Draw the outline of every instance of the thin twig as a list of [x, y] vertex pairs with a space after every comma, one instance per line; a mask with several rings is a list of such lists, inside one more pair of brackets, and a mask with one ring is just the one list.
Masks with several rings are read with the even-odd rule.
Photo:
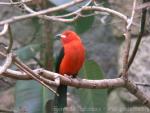
[[147, 3], [144, 3], [136, 7], [136, 10], [139, 10], [144, 9], [150, 7], [150, 2], [145, 2]]
[[44, 77], [45, 76], [40, 76], [40, 80], [47, 84], [49, 86], [53, 86], [58, 87], [60, 84], [57, 83], [57, 81], [50, 80]]
[[13, 45], [13, 37], [10, 25], [8, 27], [9, 40], [9, 47], [8, 45], [7, 53], [10, 53], [11, 50]]
[[[26, 72], [11, 70], [13, 69], [8, 69], [1, 75], [4, 76], [18, 80], [29, 80], [33, 79], [33, 78], [25, 73]], [[34, 73], [36, 72], [35, 70]], [[0, 66], [0, 68], [1, 68], [1, 67]]]
[[12, 54], [10, 53], [8, 54], [7, 54], [5, 63], [4, 64], [1, 68], [0, 66], [0, 75], [4, 73], [9, 67], [12, 63]]
[[[127, 22], [127, 17], [124, 15], [123, 14], [111, 9], [98, 6], [99, 7], [95, 6], [87, 6], [93, 1], [90, 1], [81, 8], [71, 13], [65, 15], [55, 16], [40, 15], [36, 15], [39, 17], [43, 19], [57, 21], [59, 21], [67, 23], [75, 21], [75, 20], [79, 18], [77, 17], [80, 17], [80, 12], [85, 10], [89, 10], [102, 11], [111, 13], [115, 15], [116, 15], [121, 18]], [[26, 11], [30, 12], [31, 13], [39, 13], [32, 10], [32, 9], [27, 6], [28, 5], [23, 4], [24, 7]], [[65, 19], [64, 17], [72, 16], [73, 15], [77, 15], [75, 16], [74, 17], [69, 19]]]
[[49, 86], [42, 81], [39, 74], [34, 73], [28, 66], [23, 63], [16, 57], [13, 58], [15, 65], [16, 63], [16, 66], [20, 68], [22, 70], [33, 78], [37, 81], [43, 85], [56, 94], [57, 94], [56, 91], [55, 91]]
[[20, 20], [24, 20], [25, 19], [34, 17], [38, 15], [47, 14], [45, 13], [50, 13], [63, 10], [69, 7], [82, 2], [85, 0], [75, 0], [73, 1], [72, 1], [68, 3], [61, 5], [60, 5], [56, 7], [50, 8], [43, 10], [33, 13], [19, 16], [15, 16], [8, 19], [4, 20], [0, 22], [0, 25], [5, 25], [3, 24], [15, 22]]
[[[34, 17], [40, 15], [46, 14], [47, 13], [51, 13], [56, 11], [60, 11], [61, 10], [69, 7], [78, 3], [82, 2], [84, 0], [76, 0], [78, 1], [74, 1], [67, 3], [66, 4], [51, 8], [47, 9], [32, 13], [24, 15], [11, 17], [11, 18], [1, 21], [0, 20], [0, 25], [7, 24], [5, 23], [10, 23], [25, 19]], [[119, 17], [125, 21], [126, 23], [127, 21], [127, 16], [125, 16], [125, 15], [121, 13], [111, 9], [98, 6], [84, 6], [86, 7], [82, 7], [83, 12], [85, 10], [101, 11], [106, 12], [107, 12], [111, 14], [113, 14]], [[56, 17], [57, 16], [44, 16], [45, 18], [50, 19], [56, 21], [61, 21], [65, 22], [65, 19]], [[72, 20], [66, 19], [67, 22], [67, 20], [71, 22], [75, 20], [74, 19]], [[76, 16], [75, 16], [76, 18], [78, 17]], [[78, 15], [79, 17], [79, 14]]]
[[24, 0], [26, 1], [16, 2], [0, 2], [0, 5], [18, 5], [19, 4], [31, 2], [33, 0]]
[[142, 38], [144, 33], [145, 27], [146, 17], [147, 9], [145, 8], [146, 9], [142, 9], [142, 13], [141, 24], [140, 32], [137, 39], [134, 49], [131, 56], [129, 60], [128, 66], [128, 70], [129, 69], [135, 57], [140, 44]]
[[122, 19], [126, 22], [127, 22], [127, 16], [122, 13], [119, 12], [111, 9], [109, 8], [102, 7], [98, 6], [87, 6], [82, 9], [84, 10], [89, 10], [100, 11], [107, 12], [116, 16]]
[[[128, 60], [130, 45], [131, 41], [131, 37], [130, 28], [133, 21], [134, 16], [135, 12], [135, 10], [136, 0], [134, 0], [132, 11], [131, 17], [129, 22], [127, 22], [127, 25], [125, 35], [125, 48], [123, 62], [123, 67], [122, 76], [125, 81], [125, 86], [129, 91], [131, 93], [135, 96], [145, 105], [150, 108], [150, 103], [149, 99], [150, 100], [146, 94], [144, 94], [144, 92], [139, 89], [134, 83], [128, 80], [127, 72], [129, 68]], [[130, 63], [132, 63], [131, 61]]]
[[130, 31], [127, 30], [125, 34], [124, 33], [125, 40], [124, 44], [125, 43], [124, 51], [123, 60], [123, 66], [122, 69], [123, 67], [122, 73], [122, 75], [126, 81], [127, 79], [127, 75], [128, 67], [127, 69], [128, 64], [128, 60], [130, 47], [131, 41], [131, 36]]
[[135, 82], [136, 85], [143, 86], [150, 87], [150, 84], [149, 83], [145, 83]]
[[78, 15], [83, 9], [85, 7], [90, 5], [93, 1], [94, 0], [89, 0], [89, 2], [88, 2], [83, 6], [75, 11], [72, 12], [64, 15], [55, 16], [59, 18], [69, 17], [74, 15]]
[[132, 11], [130, 19], [128, 19], [128, 24], [126, 29], [129, 30], [132, 24], [135, 12], [136, 2], [138, 1], [134, 0], [133, 4]]
[[5, 23], [7, 24], [4, 24], [3, 30], [0, 32], [0, 36], [2, 36], [6, 34], [7, 33], [9, 24]]
[[150, 98], [147, 96], [149, 95], [147, 95], [138, 88], [133, 82], [129, 81], [127, 81], [125, 87], [134, 95], [140, 100], [142, 104], [148, 106], [146, 107], [150, 108]]
[[[37, 15], [38, 17], [42, 19], [55, 21], [59, 21], [63, 22], [68, 23], [72, 22], [78, 19], [79, 17], [79, 15], [73, 17], [68, 19], [62, 18], [55, 16], [39, 15]], [[30, 13], [37, 13], [26, 5], [24, 4], [23, 4], [25, 10], [29, 12]]]
[[130, 48], [131, 40], [131, 29], [130, 31], [131, 27], [132, 23], [133, 23], [133, 19], [135, 14], [136, 0], [134, 0], [133, 3], [132, 11], [130, 19], [129, 18], [127, 22], [126, 25], [127, 23], [125, 34], [124, 32], [125, 40], [125, 45], [123, 59], [123, 66], [122, 75], [125, 80], [129, 79], [128, 78], [127, 76], [128, 66], [128, 60]]

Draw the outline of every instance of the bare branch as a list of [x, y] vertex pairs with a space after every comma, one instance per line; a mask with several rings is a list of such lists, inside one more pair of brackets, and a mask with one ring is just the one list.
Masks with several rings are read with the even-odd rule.
[[146, 20], [147, 9], [145, 8], [146, 9], [142, 9], [142, 13], [141, 24], [140, 32], [139, 33], [135, 46], [131, 56], [129, 60], [128, 66], [128, 70], [131, 65], [135, 57], [140, 44], [142, 38], [144, 33]]
[[127, 30], [125, 34], [124, 33], [125, 40], [124, 44], [125, 43], [123, 58], [123, 65], [122, 76], [125, 78], [123, 79], [127, 79], [128, 63], [128, 60], [130, 47], [131, 41], [131, 36], [130, 31]]
[[13, 38], [11, 28], [9, 24], [8, 28], [9, 38], [9, 45], [7, 51], [7, 53], [10, 53], [11, 50], [13, 45]]
[[[56, 73], [42, 69], [37, 69], [33, 71], [35, 72], [34, 73], [38, 74], [43, 77], [47, 78], [48, 80], [52, 80], [52, 81], [56, 79], [58, 76], [60, 79], [60, 83], [63, 84], [70, 86], [81, 88], [99, 89], [107, 88], [118, 87], [125, 87], [134, 95], [139, 99], [141, 100], [141, 102], [150, 108], [150, 99], [148, 99], [146, 95], [135, 85], [129, 81], [126, 81], [125, 83], [124, 79], [120, 78], [112, 79], [94, 80], [90, 80], [77, 78], [68, 78]], [[3, 76], [6, 76], [12, 78], [26, 80], [33, 79], [27, 74], [23, 73], [19, 71], [15, 71], [8, 69], [4, 74], [3, 72]], [[56, 85], [55, 83], [54, 85]]]
[[[61, 18], [56, 16], [52, 16], [42, 15], [37, 15], [38, 17], [42, 19], [55, 21], [59, 21], [63, 22], [68, 23], [72, 22], [78, 19], [80, 15], [76, 15], [75, 17], [68, 19]], [[26, 11], [28, 11], [30, 13], [37, 13], [26, 5], [24, 3], [23, 5]]]
[[[58, 78], [59, 78], [61, 84], [67, 85], [80, 88], [84, 88], [99, 89], [105, 88], [120, 87], [127, 87], [127, 89], [142, 101], [145, 105], [149, 107], [150, 100], [147, 100], [147, 96], [141, 92], [141, 90], [137, 88], [134, 84], [130, 83], [130, 81], [125, 81], [125, 80], [121, 78], [111, 79], [95, 80], [91, 80], [76, 78], [68, 78], [62, 75], [49, 71], [42, 69], [37, 69], [32, 72], [37, 76], [41, 76], [39, 77], [44, 79], [42, 79], [43, 83], [42, 81], [43, 84], [46, 80], [48, 82], [45, 82], [49, 85], [57, 86], [58, 84], [55, 82], [51, 82]], [[29, 73], [29, 70], [23, 70], [25, 69], [18, 66], [20, 68], [24, 71], [26, 72], [24, 73], [23, 73], [19, 71], [15, 71], [8, 69], [1, 75], [6, 76], [11, 78], [24, 79], [28, 80], [33, 78], [31, 78], [31, 73]], [[51, 79], [52, 81], [50, 81]]]
[[3, 29], [0, 33], [0, 36], [2, 36], [6, 34], [8, 30], [8, 26], [9, 26], [6, 22], [6, 25], [5, 23]]
[[16, 5], [24, 3], [31, 2], [33, 0], [27, 0], [23, 1], [23, 0], [20, 2], [0, 2], [0, 5]]
[[[58, 81], [56, 81], [50, 80], [42, 76], [40, 76], [40, 80], [47, 84], [49, 87], [52, 86], [58, 87], [60, 84], [59, 85]], [[52, 92], [57, 93], [55, 91]], [[58, 80], [59, 80], [59, 79], [58, 78]], [[53, 89], [52, 88], [52, 90], [53, 90]]]
[[[40, 77], [40, 75], [35, 73], [27, 66], [22, 62], [15, 56], [12, 54], [11, 56], [13, 61], [16, 66], [31, 77], [40, 83], [44, 86], [46, 87], [57, 95], [58, 95], [51, 87], [46, 84], [50, 84], [50, 82], [49, 81], [45, 81], [41, 78], [43, 77]], [[14, 76], [12, 77], [16, 76], [13, 74], [15, 73], [16, 75], [15, 71], [10, 71], [14, 73], [11, 74], [4, 72], [3, 71], [3, 76], [5, 74], [9, 76], [11, 78], [10, 76]], [[5, 53], [0, 52], [0, 55], [4, 57], [8, 56], [4, 54]], [[55, 85], [54, 84], [54, 83], [51, 82], [51, 84]]]
[[114, 15], [119, 17], [125, 21], [126, 23], [127, 21], [127, 16], [121, 13], [111, 9], [98, 6], [87, 6], [82, 9], [84, 10], [89, 10], [100, 11], [107, 12]]
[[127, 81], [125, 86], [126, 86], [127, 89], [141, 101], [141, 103], [145, 105], [149, 108], [150, 108], [150, 98], [148, 98], [148, 96], [143, 92], [134, 84], [132, 83], [134, 82], [128, 81]]
[[0, 75], [4, 73], [8, 68], [11, 64], [12, 62], [12, 55], [13, 54], [9, 53], [6, 58], [6, 60], [3, 66], [1, 67], [0, 68]]
[[131, 32], [130, 28], [133, 22], [134, 14], [135, 14], [136, 0], [134, 0], [133, 3], [132, 11], [130, 19], [129, 18], [127, 22], [126, 25], [127, 23], [125, 34], [124, 32], [125, 40], [125, 45], [123, 59], [123, 67], [122, 74], [123, 78], [127, 80], [128, 79], [127, 75], [128, 67], [128, 60], [130, 48], [131, 40]]
[[[37, 69], [33, 71], [34, 73], [38, 74], [42, 77], [48, 80], [54, 81], [54, 79], [55, 81], [57, 77], [58, 78], [60, 79], [60, 83], [65, 85], [81, 88], [88, 88], [97, 89], [106, 88], [119, 87], [124, 86], [125, 83], [123, 79], [120, 78], [112, 79], [95, 80], [91, 80], [76, 78], [65, 77], [57, 73], [56, 73], [42, 69]], [[15, 71], [13, 70], [7, 69], [5, 73], [3, 73], [3, 76], [5, 76], [16, 79], [23, 80], [31, 80], [32, 78], [33, 77], [29, 77], [31, 76], [27, 74], [19, 71]], [[55, 84], [54, 84], [54, 85], [58, 86]]]
[[5, 20], [1, 21], [0, 24], [1, 25], [8, 23], [10, 23], [14, 22], [28, 18], [30, 18], [34, 17], [38, 15], [47, 14], [45, 13], [50, 13], [58, 11], [63, 10], [69, 7], [84, 1], [86, 0], [75, 0], [73, 1], [72, 1], [68, 3], [55, 7], [46, 9], [47, 10], [43, 10], [33, 13], [20, 16], [15, 16]]
[[136, 7], [136, 10], [139, 10], [144, 9], [150, 7], [150, 2], [145, 2], [147, 3], [144, 3]]
[[129, 30], [132, 24], [134, 15], [135, 13], [136, 1], [137, 0], [134, 0], [133, 4], [132, 11], [130, 19], [128, 19], [128, 24], [126, 29]]
[[42, 69], [38, 69], [40, 70], [37, 70], [39, 74], [47, 78], [48, 79], [54, 80], [55, 78], [59, 77], [60, 79], [60, 83], [62, 84], [71, 86], [81, 88], [97, 88], [116, 87], [122, 86], [124, 85], [124, 81], [123, 81], [119, 78], [114, 79], [110, 79], [96, 80], [90, 80], [77, 78], [73, 79], [75, 78], [66, 77], [56, 73]]
[[[19, 71], [11, 70], [12, 69], [8, 69], [1, 75], [4, 76], [18, 80], [31, 80], [32, 78], [32, 77], [23, 72]], [[35, 70], [34, 73], [36, 72]], [[0, 66], [0, 68], [1, 68], [1, 67]]]
[[75, 11], [64, 15], [56, 16], [57, 17], [62, 18], [71, 16], [76, 15], [77, 15], [82, 11], [84, 7], [89, 6], [93, 0], [89, 0], [89, 2], [87, 2], [84, 6], [79, 9]]
[[135, 82], [135, 84], [141, 86], [150, 87], [150, 84], [149, 83], [145, 83]]
[[[81, 12], [82, 11], [84, 7], [88, 6], [92, 1], [93, 0], [91, 0], [86, 4], [84, 4], [86, 5], [81, 8], [73, 12], [69, 13], [65, 15], [55, 16], [40, 15], [37, 15], [39, 18], [47, 20], [58, 21], [68, 23], [76, 21], [79, 17], [85, 17], [89, 16], [98, 15], [93, 13], [93, 14], [86, 15], [82, 15]], [[24, 9], [30, 13], [35, 13], [35, 11], [30, 8], [25, 4], [23, 4], [24, 8]], [[75, 15], [74, 17], [67, 19], [63, 17], [68, 17], [73, 15]]]
[[26, 65], [17, 58], [15, 57], [14, 56], [13, 60], [17, 67], [29, 75], [37, 81], [50, 90], [56, 94], [57, 94], [56, 91], [54, 91], [51, 87], [46, 84], [40, 76], [40, 75], [35, 73]]
[[[15, 16], [5, 20], [1, 21], [0, 20], [0, 25], [2, 25], [6, 23], [10, 23], [14, 22], [28, 18], [30, 18], [41, 15], [43, 15], [43, 17], [41, 16], [39, 17], [42, 18], [50, 20], [59, 21], [66, 22], [70, 22], [75, 21], [75, 19], [80, 15], [78, 14], [72, 19], [71, 20], [67, 19], [61, 18], [58, 16], [47, 16], [42, 14], [51, 13], [57, 11], [63, 10], [78, 3], [85, 1], [83, 0], [76, 0], [78, 1], [74, 1], [67, 3], [66, 4], [51, 8], [36, 12], [34, 12], [28, 7], [24, 5], [24, 6], [26, 9], [28, 11], [33, 13], [20, 16]], [[127, 21], [127, 16], [125, 16], [125, 15], [121, 13], [111, 9], [98, 6], [84, 6], [78, 11], [88, 10], [101, 11], [110, 13], [115, 15], [119, 17], [125, 21], [126, 23]], [[73, 13], [74, 15], [74, 12]]]

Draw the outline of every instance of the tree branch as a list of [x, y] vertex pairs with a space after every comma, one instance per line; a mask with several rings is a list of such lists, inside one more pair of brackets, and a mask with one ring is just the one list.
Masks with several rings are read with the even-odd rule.
[[10, 26], [8, 24], [4, 24], [3, 30], [0, 32], [0, 36], [2, 36], [6, 34], [8, 30], [8, 26]]
[[58, 11], [63, 10], [69, 7], [82, 2], [86, 0], [74, 0], [70, 2], [62, 5], [60, 5], [56, 7], [50, 8], [43, 10], [37, 12], [24, 15], [11, 17], [11, 18], [4, 20], [0, 22], [0, 25], [3, 25], [7, 23], [7, 24], [10, 23], [25, 19], [34, 17], [38, 15], [47, 14], [45, 13], [50, 13]]
[[13, 37], [11, 29], [11, 26], [9, 24], [8, 28], [9, 40], [9, 45], [7, 51], [7, 53], [10, 53], [11, 50], [13, 45]]
[[98, 6], [87, 6], [82, 9], [84, 10], [89, 10], [100, 11], [107, 12], [116, 16], [122, 19], [126, 22], [127, 22], [127, 16], [122, 13], [119, 12], [111, 9]]
[[[52, 72], [44, 69], [37, 69], [32, 71], [37, 74], [38, 74], [42, 77], [48, 80], [54, 81], [56, 78], [60, 78], [60, 83], [66, 85], [80, 88], [84, 88], [99, 89], [107, 88], [118, 87], [124, 86], [125, 83], [123, 79], [121, 78], [111, 79], [95, 80], [91, 80], [78, 78], [74, 78], [66, 77], [57, 73]], [[29, 80], [34, 79], [27, 74], [23, 72], [11, 70], [12, 69], [7, 69], [5, 73], [1, 74], [4, 76], [15, 79], [24, 80]]]
[[[39, 15], [37, 15], [38, 17], [42, 19], [55, 21], [59, 21], [67, 23], [70, 23], [78, 19], [80, 15], [77, 15], [71, 18], [67, 19], [55, 16]], [[30, 13], [38, 13], [36, 12], [30, 8], [25, 4], [23, 4], [25, 10]]]
[[31, 2], [33, 0], [24, 0], [26, 1], [16, 2], [0, 2], [0, 5], [19, 5], [19, 4]]
[[15, 16], [5, 20], [1, 21], [0, 20], [0, 25], [6, 24], [7, 23], [11, 23], [21, 20], [34, 17], [36, 16], [44, 19], [56, 21], [67, 22], [72, 22], [76, 20], [80, 15], [80, 12], [87, 10], [100, 11], [108, 12], [109, 13], [117, 16], [124, 20], [126, 23], [127, 21], [127, 16], [121, 13], [111, 9], [98, 6], [84, 6], [80, 9], [76, 11], [71, 13], [71, 14], [67, 15], [64, 15], [66, 16], [64, 17], [69, 16], [73, 14], [75, 14], [77, 15], [72, 18], [73, 19], [69, 19], [61, 18], [64, 16], [48, 16], [43, 14], [50, 13], [63, 10], [69, 7], [84, 1], [85, 0], [76, 0], [56, 7], [50, 8], [36, 12], [34, 11], [30, 8], [24, 5], [24, 8], [29, 12], [31, 13], [29, 14], [19, 16]]
[[146, 1], [148, 2], [146, 2], [136, 7], [136, 10], [146, 9], [146, 8], [150, 7], [150, 2]]
[[126, 25], [127, 23], [125, 34], [124, 32], [125, 40], [125, 45], [123, 59], [123, 66], [122, 75], [125, 80], [126, 80], [129, 78], [127, 77], [128, 73], [127, 75], [128, 67], [128, 60], [130, 48], [131, 40], [131, 26], [133, 22], [133, 19], [135, 14], [136, 0], [134, 0], [133, 3], [132, 11], [130, 19], [129, 18], [127, 22]]
[[[37, 74], [38, 74], [42, 77], [43, 77], [48, 80], [52, 80], [52, 81], [56, 79], [56, 78], [60, 78], [60, 83], [66, 85], [79, 88], [83, 88], [98, 89], [108, 88], [125, 87], [134, 95], [144, 104], [148, 107], [150, 108], [150, 100], [133, 82], [129, 81], [125, 81], [125, 80], [121, 78], [111, 79], [95, 80], [91, 80], [78, 78], [74, 78], [66, 77], [57, 73], [56, 73], [42, 69], [37, 69], [32, 71]], [[22, 80], [29, 80], [34, 79], [27, 74], [23, 72], [7, 69], [2, 75], [7, 77]], [[57, 87], [58, 83], [57, 86], [54, 82], [54, 86], [56, 85]]]
[[125, 43], [124, 41], [125, 45], [124, 50], [123, 60], [123, 64], [122, 75], [124, 78], [125, 79], [129, 79], [127, 77], [128, 73], [127, 75], [128, 67], [128, 59], [130, 47], [131, 41], [131, 36], [130, 31], [127, 30], [125, 34], [124, 33], [125, 39]]
[[17, 58], [15, 57], [13, 57], [13, 60], [16, 65], [16, 66], [29, 75], [34, 79], [47, 88], [56, 94], [57, 94], [56, 91], [54, 91], [50, 86], [46, 85], [51, 83], [46, 80], [45, 82], [42, 78], [41, 76], [40, 78], [40, 75], [35, 73], [26, 65]]
[[[142, 38], [144, 33], [145, 27], [146, 17], [147, 9], [145, 8], [143, 9], [142, 10], [142, 15], [141, 22], [141, 26], [140, 30], [136, 43], [134, 47], [134, 49], [131, 56], [129, 60], [128, 66], [128, 70], [129, 69], [135, 57], [140, 44]], [[146, 0], [142, 1], [144, 2]]]
[[125, 86], [126, 86], [127, 89], [135, 96], [140, 100], [142, 104], [146, 105], [149, 109], [150, 107], [150, 98], [142, 91], [132, 82], [131, 81], [127, 81]]
[[132, 24], [135, 12], [136, 2], [138, 1], [134, 0], [133, 3], [132, 11], [131, 16], [131, 17], [132, 18], [128, 19], [128, 24], [126, 29], [129, 30]]
[[12, 54], [10, 53], [8, 54], [7, 54], [5, 63], [4, 64], [0, 69], [0, 75], [4, 73], [9, 67], [12, 63]]

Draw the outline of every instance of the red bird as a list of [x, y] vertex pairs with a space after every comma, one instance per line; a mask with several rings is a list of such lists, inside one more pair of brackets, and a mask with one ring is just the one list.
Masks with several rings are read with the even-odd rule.
[[[56, 66], [56, 72], [61, 74], [62, 75], [66, 74], [70, 76], [76, 77], [76, 76], [81, 68], [84, 62], [85, 58], [85, 51], [84, 46], [80, 38], [75, 32], [70, 30], [66, 30], [61, 34], [57, 35], [61, 40], [62, 46], [63, 46], [61, 50], [57, 59]], [[67, 99], [66, 101], [67, 95], [67, 86], [65, 85], [60, 85], [57, 89], [57, 93], [60, 95], [55, 97], [55, 103], [56, 107], [61, 108], [62, 108], [66, 107], [67, 103]], [[62, 112], [58, 112], [61, 113], [64, 111], [62, 109]]]

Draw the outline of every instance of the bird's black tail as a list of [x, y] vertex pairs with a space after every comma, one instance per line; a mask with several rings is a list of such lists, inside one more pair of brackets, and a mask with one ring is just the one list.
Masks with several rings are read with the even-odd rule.
[[57, 92], [59, 95], [58, 97], [56, 94], [55, 99], [55, 108], [58, 112], [56, 113], [63, 113], [64, 106], [65, 108], [67, 105], [67, 86], [65, 85], [61, 85], [57, 88]]

